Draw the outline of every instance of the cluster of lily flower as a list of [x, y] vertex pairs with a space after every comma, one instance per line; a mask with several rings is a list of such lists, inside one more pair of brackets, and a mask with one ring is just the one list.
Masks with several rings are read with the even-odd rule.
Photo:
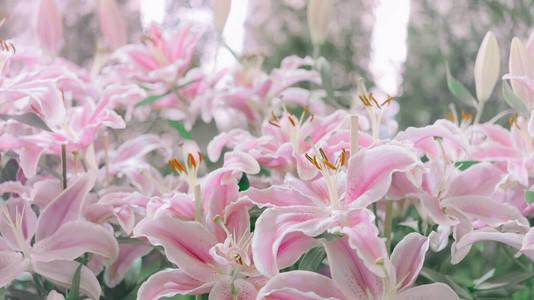
[[[479, 123], [484, 103], [489, 99], [499, 75], [499, 51], [495, 37], [488, 32], [481, 46], [475, 67], [477, 116], [453, 111], [431, 125], [398, 132], [394, 117], [399, 104], [390, 97], [368, 92], [361, 80], [350, 108], [328, 100], [321, 69], [324, 59], [289, 57], [270, 73], [263, 72], [256, 60], [242, 61], [235, 69], [209, 73], [191, 64], [199, 33], [192, 25], [182, 25], [172, 33], [153, 25], [140, 43], [127, 45], [117, 4], [110, 0], [103, 0], [102, 32], [113, 54], [97, 54], [92, 71], [52, 55], [44, 55], [8, 41], [0, 42], [0, 143], [2, 170], [0, 217], [0, 287], [17, 290], [28, 272], [33, 275], [32, 291], [56, 300], [79, 293], [99, 300], [104, 286], [108, 290], [122, 283], [129, 269], [160, 254], [166, 263], [138, 282], [131, 299], [157, 299], [168, 296], [209, 294], [209, 299], [425, 299], [458, 299], [456, 293], [444, 282], [414, 286], [428, 251], [450, 249], [452, 264], [460, 263], [477, 241], [495, 241], [515, 247], [518, 252], [534, 260], [534, 233], [527, 218], [534, 209], [531, 183], [534, 124], [534, 73], [534, 39], [525, 46], [519, 39], [513, 39], [510, 61], [508, 99], [516, 111], [507, 129], [493, 122]], [[42, 17], [49, 30], [40, 34], [43, 49], [53, 54], [62, 32], [53, 1], [43, 0]], [[392, 248], [392, 213], [413, 205], [420, 216], [419, 223]], [[202, 149], [190, 137], [200, 122], [214, 124], [219, 133]], [[164, 119], [169, 127], [146, 126]], [[219, 29], [227, 17], [215, 16]], [[228, 8], [221, 4], [217, 9], [227, 16]], [[314, 43], [320, 43], [321, 35], [316, 33]], [[175, 159], [173, 149], [182, 149]]]

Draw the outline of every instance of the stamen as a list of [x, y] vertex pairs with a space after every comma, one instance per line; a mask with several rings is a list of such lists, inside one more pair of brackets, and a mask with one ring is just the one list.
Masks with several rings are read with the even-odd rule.
[[311, 114], [310, 123], [314, 120], [314, 114]]
[[345, 162], [346, 151], [343, 147], [342, 152], [340, 156], [340, 166], [344, 166]]
[[389, 104], [390, 102], [393, 98], [391, 96], [387, 96], [389, 97], [380, 105], [384, 106], [384, 104]]
[[513, 116], [509, 118], [509, 123], [511, 128], [514, 124], [516, 127], [516, 128], [520, 130], [521, 129], [518, 124], [517, 119], [518, 114], [516, 113], [515, 112]]
[[374, 97], [372, 93], [369, 93], [369, 98], [374, 102], [378, 109], [379, 107], [380, 109], [380, 105], [379, 104]]
[[361, 96], [363, 95], [360, 95], [359, 98], [363, 103], [365, 106], [370, 107], [371, 105], [369, 101], [365, 95]]
[[188, 159], [191, 165], [195, 168], [197, 167], [195, 166], [197, 166], [193, 156], [190, 152], [188, 155]]
[[337, 170], [337, 168], [328, 161], [329, 160], [323, 159], [322, 163], [323, 161], [323, 165], [324, 164], [328, 167], [333, 170]]
[[313, 161], [314, 164], [318, 170], [322, 170], [322, 169], [318, 163], [315, 155], [314, 154]]
[[201, 152], [198, 152], [199, 160], [199, 166], [202, 162], [202, 156]]
[[36, 107], [32, 104], [31, 106], [30, 106], [33, 111], [37, 114], [41, 116], [43, 116], [42, 112]]
[[274, 121], [278, 122], [278, 118], [276, 116], [273, 111], [271, 111], [271, 115], [272, 115]]
[[176, 166], [177, 167], [183, 172], [185, 172], [185, 169], [176, 159], [175, 157], [173, 160], [173, 162]]
[[306, 153], [305, 156], [308, 160], [309, 161], [313, 164], [315, 164], [312, 158]]
[[323, 159], [328, 161], [328, 159], [322, 148], [319, 148], [319, 151]]
[[291, 123], [293, 127], [296, 127], [296, 125], [292, 118], [289, 116], [288, 117], [288, 118]]
[[308, 105], [305, 105], [304, 110], [302, 116], [303, 119], [304, 117], [308, 111]]
[[453, 113], [452, 112], [448, 112], [446, 113], [445, 114], [445, 118], [450, 121], [453, 122], [455, 122], [455, 118]]
[[175, 173], [179, 173], [177, 168], [174, 164], [173, 161], [169, 160], [168, 161], [169, 165], [172, 167]]
[[280, 125], [276, 123], [271, 120], [268, 122], [268, 123], [276, 127], [279, 127], [280, 129]]

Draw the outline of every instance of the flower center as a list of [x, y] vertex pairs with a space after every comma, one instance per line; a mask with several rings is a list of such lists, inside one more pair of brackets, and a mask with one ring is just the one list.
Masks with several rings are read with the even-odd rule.
[[300, 131], [303, 125], [308, 122], [312, 122], [314, 118], [314, 114], [310, 114], [309, 113], [310, 117], [306, 119], [308, 112], [308, 106], [306, 105], [303, 112], [299, 118], [294, 115], [288, 108], [284, 106], [284, 110], [285, 112], [283, 117], [286, 117], [289, 122], [289, 126], [282, 126], [279, 118], [271, 111], [272, 119], [268, 121], [270, 125], [280, 128], [283, 132], [287, 134], [289, 140], [293, 146], [296, 154], [300, 153]]
[[315, 145], [311, 145], [314, 152], [313, 157], [307, 153], [305, 155], [308, 161], [313, 164], [322, 175], [326, 183], [329, 193], [330, 203], [333, 209], [340, 209], [339, 204], [337, 186], [337, 176], [341, 167], [345, 166], [346, 156], [346, 151], [347, 150], [343, 149], [335, 163], [330, 162], [327, 156], [321, 147], [317, 152]]
[[16, 240], [17, 244], [19, 248], [22, 252], [25, 257], [30, 257], [30, 250], [31, 246], [29, 244], [26, 240], [24, 235], [23, 222], [23, 218], [25, 207], [26, 206], [22, 206], [22, 212], [19, 212], [17, 206], [15, 206], [15, 221], [13, 222], [9, 208], [6, 203], [0, 204], [0, 209], [4, 216], [6, 222], [9, 227], [12, 231]]

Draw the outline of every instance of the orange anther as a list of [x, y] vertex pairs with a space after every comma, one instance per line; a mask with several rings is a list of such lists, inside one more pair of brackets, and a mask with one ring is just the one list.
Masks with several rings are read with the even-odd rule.
[[316, 167], [318, 170], [322, 170], [322, 169], [318, 163], [315, 155], [313, 158], [313, 162]]
[[359, 97], [361, 101], [362, 101], [364, 105], [369, 107], [370, 106], [372, 105], [370, 103], [366, 96], [362, 96], [360, 95]]
[[312, 158], [306, 153], [305, 156], [312, 164], [315, 164]]
[[308, 111], [308, 106], [307, 104], [304, 108], [304, 110], [302, 116], [303, 118], [305, 116]]
[[271, 111], [271, 115], [272, 115], [274, 121], [278, 121], [278, 119], [274, 113], [274, 112]]
[[39, 115], [43, 116], [42, 115], [42, 114], [40, 110], [35, 106], [33, 104], [30, 106], [33, 111]]
[[271, 120], [269, 121], [268, 122], [268, 123], [274, 126], [279, 127], [280, 127], [280, 125]]
[[202, 156], [201, 152], [198, 152], [199, 160], [199, 164], [203, 163], [202, 162]]
[[168, 161], [169, 165], [172, 167], [175, 173], [179, 173], [177, 168], [176, 167], [173, 163], [173, 161], [169, 160]]
[[321, 155], [324, 160], [328, 160], [328, 159], [322, 148], [319, 148], [319, 151]]
[[390, 102], [393, 98], [391, 96], [387, 96], [389, 97], [380, 105], [384, 106], [384, 104], [389, 104]]
[[314, 114], [311, 114], [310, 122], [312, 122], [314, 119]]
[[329, 160], [323, 159], [323, 164], [324, 164], [328, 167], [333, 170], [337, 170], [337, 168], [328, 161]]
[[374, 97], [372, 93], [369, 93], [369, 98], [374, 102], [378, 109], [379, 107], [380, 109], [380, 105], [379, 104]]
[[175, 159], [173, 159], [173, 163], [175, 164], [177, 168], [181, 170], [183, 172], [185, 172], [185, 170], [183, 166]]
[[188, 159], [191, 165], [195, 168], [197, 167], [195, 166], [197, 166], [193, 156], [190, 152], [188, 155]]
[[291, 123], [293, 127], [296, 127], [296, 125], [292, 118], [289, 116], [288, 117], [288, 118]]
[[345, 160], [346, 152], [344, 148], [343, 147], [342, 152], [340, 156], [340, 166], [343, 166], [345, 162]]

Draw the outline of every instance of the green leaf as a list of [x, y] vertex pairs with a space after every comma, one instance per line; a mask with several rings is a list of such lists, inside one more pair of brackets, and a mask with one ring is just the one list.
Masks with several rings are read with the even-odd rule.
[[170, 94], [171, 91], [170, 90], [165, 93], [160, 95], [155, 95], [149, 96], [139, 102], [135, 104], [135, 107], [137, 107], [151, 104], [162, 98], [167, 95]]
[[533, 272], [524, 273], [526, 272], [508, 272], [508, 273], [498, 276], [479, 284], [474, 286], [475, 289], [480, 290], [496, 289], [514, 285], [517, 284], [534, 276]]
[[301, 259], [299, 263], [298, 268], [300, 270], [305, 270], [315, 272], [317, 272], [321, 266], [323, 261], [326, 257], [326, 253], [324, 248], [322, 247], [314, 247], [304, 254]]
[[330, 64], [328, 62], [324, 57], [320, 57], [317, 61], [316, 65], [318, 70], [320, 74], [323, 87], [326, 92], [327, 96], [326, 101], [328, 103], [333, 103], [334, 101], [334, 91]]
[[529, 206], [533, 201], [534, 203], [534, 191], [526, 190], [524, 195], [525, 197], [525, 201]]
[[143, 241], [138, 239], [126, 237], [118, 237], [117, 240], [119, 244], [134, 244], [150, 246], [150, 245]]
[[454, 78], [450, 71], [448, 64], [446, 66], [446, 73], [447, 85], [450, 91], [456, 98], [460, 100], [464, 103], [468, 105], [476, 107], [477, 106], [477, 102], [467, 88], [460, 82]]
[[70, 290], [66, 299], [67, 300], [78, 300], [79, 298], [79, 289], [80, 285], [81, 269], [83, 265], [83, 264], [80, 263], [75, 272], [72, 281], [72, 286]]
[[12, 119], [24, 124], [44, 130], [48, 131], [52, 131], [47, 125], [37, 114], [33, 113], [29, 112], [31, 113], [25, 113], [20, 115], [0, 114], [0, 119], [6, 121], [10, 119]]
[[16, 179], [16, 175], [18, 171], [19, 167], [17, 162], [16, 159], [10, 159], [6, 164], [1, 170], [0, 178], [0, 182], [11, 181], [15, 181]]
[[503, 86], [502, 90], [503, 96], [508, 105], [516, 111], [519, 112], [525, 112], [528, 110], [527, 109], [525, 105], [513, 91], [508, 82], [504, 81], [503, 82]]
[[463, 288], [458, 284], [452, 280], [449, 276], [444, 275], [434, 270], [427, 267], [423, 267], [420, 273], [420, 275], [424, 277], [433, 282], [441, 282], [446, 284], [450, 286], [461, 298], [466, 299], [473, 299], [473, 298], [468, 291]]
[[168, 125], [173, 128], [177, 130], [182, 138], [191, 140], [192, 138], [189, 132], [185, 129], [184, 125], [180, 122], [169, 120], [168, 121]]
[[247, 173], [243, 173], [243, 174], [239, 182], [238, 181], [239, 191], [247, 191], [245, 190], [249, 189], [250, 185], [248, 178], [246, 174]]
[[455, 167], [457, 167], [462, 171], [463, 171], [476, 164], [480, 163], [480, 161], [458, 161], [454, 163]]

